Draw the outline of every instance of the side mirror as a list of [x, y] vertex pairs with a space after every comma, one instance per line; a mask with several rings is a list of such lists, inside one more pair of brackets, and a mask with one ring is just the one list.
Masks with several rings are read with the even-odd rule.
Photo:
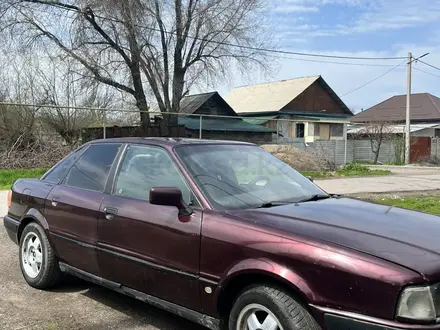
[[312, 177], [310, 176], [306, 176], [306, 178], [310, 180], [312, 183], [314, 181]]
[[180, 214], [187, 216], [189, 216], [193, 213], [193, 209], [187, 204], [185, 202], [183, 199], [181, 190], [177, 188], [167, 187], [159, 187], [157, 188], [152, 188], [150, 191], [150, 195], [149, 200], [150, 204], [156, 205], [169, 206], [174, 206], [178, 208]]

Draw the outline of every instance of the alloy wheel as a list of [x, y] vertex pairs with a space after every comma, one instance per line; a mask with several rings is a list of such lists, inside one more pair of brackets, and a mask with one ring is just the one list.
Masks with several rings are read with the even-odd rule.
[[33, 232], [29, 232], [25, 237], [23, 241], [22, 248], [22, 260], [21, 260], [23, 268], [27, 276], [31, 278], [36, 278], [39, 274], [41, 270], [43, 259], [43, 254], [41, 242], [38, 236]]
[[259, 304], [250, 304], [243, 309], [240, 313], [238, 319], [237, 326], [237, 330], [284, 330], [280, 323], [276, 316], [267, 308]]

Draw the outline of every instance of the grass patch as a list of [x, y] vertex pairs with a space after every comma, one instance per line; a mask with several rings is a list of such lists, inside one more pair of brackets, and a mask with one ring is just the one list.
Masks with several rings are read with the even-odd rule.
[[315, 179], [324, 178], [346, 177], [369, 176], [382, 176], [391, 174], [391, 171], [387, 170], [383, 170], [371, 169], [368, 167], [358, 163], [352, 163], [354, 164], [349, 164], [338, 170], [334, 171], [323, 172], [309, 171], [302, 171], [301, 174], [305, 176], [309, 176]]
[[374, 201], [381, 204], [384, 204], [407, 209], [424, 212], [440, 216], [440, 194], [428, 196], [403, 196], [391, 197], [376, 199]]
[[326, 178], [333, 177], [335, 173], [336, 172], [327, 172], [309, 171], [300, 171], [300, 172], [303, 176], [312, 177], [313, 179]]
[[48, 169], [42, 168], [38, 168], [34, 169], [28, 169], [6, 170], [0, 170], [0, 190], [5, 190], [9, 189], [16, 180], [22, 178], [38, 178], [42, 176], [47, 170]]

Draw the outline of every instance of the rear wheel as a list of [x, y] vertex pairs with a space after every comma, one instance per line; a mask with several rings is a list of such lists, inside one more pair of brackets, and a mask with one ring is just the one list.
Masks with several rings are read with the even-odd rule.
[[58, 282], [61, 276], [61, 272], [58, 265], [58, 261], [43, 229], [41, 226], [35, 223], [30, 223], [24, 228], [20, 241], [20, 265], [23, 276], [28, 284], [34, 288], [45, 289], [52, 287]]
[[266, 286], [262, 285], [249, 288], [242, 293], [237, 299], [231, 311], [229, 319], [229, 330], [320, 330], [320, 327], [309, 312], [298, 302], [290, 295], [282, 290], [272, 286]]

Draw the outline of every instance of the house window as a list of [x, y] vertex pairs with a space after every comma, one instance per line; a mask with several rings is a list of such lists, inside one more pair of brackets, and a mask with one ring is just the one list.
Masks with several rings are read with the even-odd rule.
[[320, 136], [320, 125], [319, 123], [315, 123], [314, 126], [314, 134], [312, 135], [316, 136]]
[[342, 137], [343, 135], [344, 128], [343, 124], [331, 124], [330, 127], [331, 127], [331, 131], [330, 136], [335, 137]]
[[440, 138], [440, 129], [435, 129], [435, 132], [434, 133], [436, 138]]
[[299, 123], [297, 124], [296, 125], [296, 138], [304, 138], [305, 134], [304, 135], [305, 131], [305, 125], [303, 123]]

